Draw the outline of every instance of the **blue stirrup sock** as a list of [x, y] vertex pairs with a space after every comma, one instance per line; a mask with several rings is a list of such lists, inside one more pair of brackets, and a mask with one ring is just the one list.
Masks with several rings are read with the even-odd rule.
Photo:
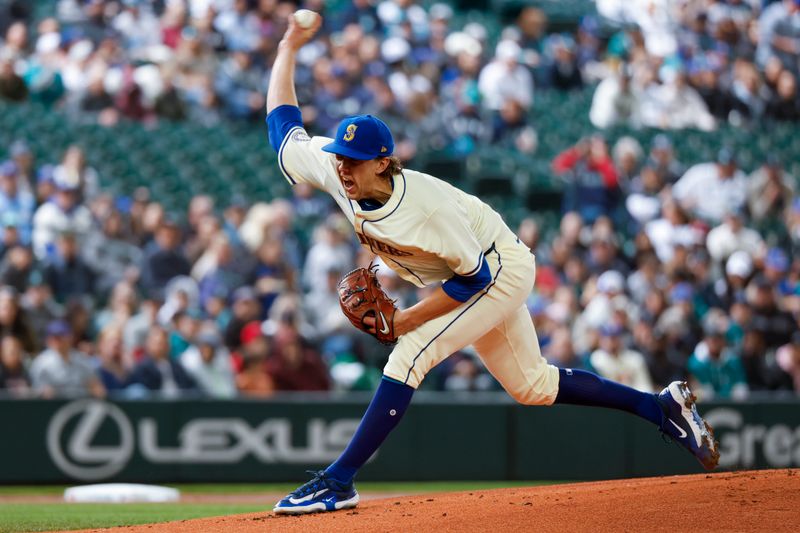
[[590, 372], [572, 369], [559, 369], [560, 378], [559, 383], [559, 389], [555, 402], [557, 404], [567, 404], [613, 408], [633, 413], [661, 427], [663, 413], [655, 394], [645, 393], [624, 385], [603, 378]]
[[366, 462], [380, 446], [389, 434], [397, 425], [409, 406], [415, 389], [407, 385], [384, 376], [380, 383], [374, 396], [353, 437], [345, 450], [339, 458], [325, 470], [327, 475], [340, 483], [348, 484], [352, 481], [356, 473]]

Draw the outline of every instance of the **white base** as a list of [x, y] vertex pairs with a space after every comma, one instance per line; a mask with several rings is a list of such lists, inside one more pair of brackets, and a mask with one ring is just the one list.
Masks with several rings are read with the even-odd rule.
[[71, 502], [119, 503], [138, 502], [176, 502], [180, 500], [180, 492], [176, 489], [162, 486], [139, 484], [112, 483], [108, 484], [97, 484], [67, 488], [64, 493], [64, 501]]

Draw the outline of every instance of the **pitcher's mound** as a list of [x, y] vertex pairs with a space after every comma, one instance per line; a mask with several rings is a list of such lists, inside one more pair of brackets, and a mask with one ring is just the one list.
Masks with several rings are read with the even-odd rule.
[[330, 531], [349, 532], [440, 531], [466, 532], [593, 531], [745, 531], [796, 532], [800, 523], [800, 469], [753, 471], [608, 481], [535, 487], [397, 497], [366, 501], [354, 510], [302, 516], [276, 516], [269, 512], [121, 528], [113, 531], [142, 533], [147, 532], [186, 533], [219, 532], [241, 533]]

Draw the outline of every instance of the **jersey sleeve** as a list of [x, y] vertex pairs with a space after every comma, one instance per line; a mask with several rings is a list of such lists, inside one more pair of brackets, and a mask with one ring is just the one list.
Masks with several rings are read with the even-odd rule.
[[484, 252], [472, 230], [466, 223], [467, 215], [457, 204], [447, 204], [435, 210], [423, 226], [424, 233], [419, 241], [427, 243], [427, 250], [444, 260], [455, 275], [465, 277], [474, 276], [480, 272], [484, 262]]
[[293, 185], [299, 183], [306, 183], [320, 189], [332, 192], [340, 186], [333, 156], [326, 152], [322, 151], [322, 147], [333, 140], [326, 137], [310, 137], [302, 127], [294, 126], [285, 136], [278, 151], [278, 161], [280, 169], [285, 178]]

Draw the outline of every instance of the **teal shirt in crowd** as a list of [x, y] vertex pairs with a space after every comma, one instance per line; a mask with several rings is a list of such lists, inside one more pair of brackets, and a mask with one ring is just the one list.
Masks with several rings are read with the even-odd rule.
[[689, 359], [687, 366], [689, 371], [701, 385], [705, 389], [713, 390], [715, 397], [722, 398], [730, 398], [733, 394], [734, 389], [747, 387], [746, 375], [740, 357], [731, 350], [727, 349], [723, 351], [719, 359], [712, 359], [705, 349], [705, 345], [700, 345]]

